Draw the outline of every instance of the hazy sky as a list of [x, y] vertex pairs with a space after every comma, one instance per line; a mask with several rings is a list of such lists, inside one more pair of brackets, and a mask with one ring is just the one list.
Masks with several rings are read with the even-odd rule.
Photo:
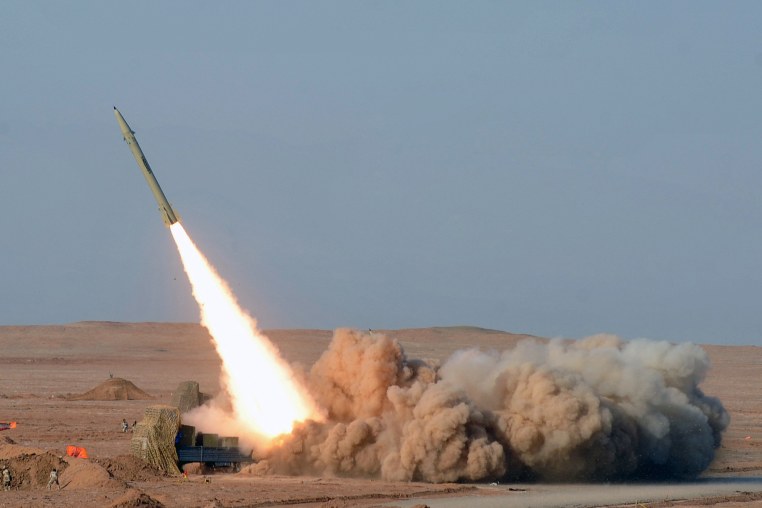
[[49, 324], [82, 320], [198, 321], [198, 313], [171, 237], [115, 121], [112, 106], [116, 105], [132, 127], [164, 190], [190, 234], [263, 327], [388, 328], [465, 324], [547, 336], [579, 337], [599, 332], [677, 341], [758, 344], [762, 333], [762, 199], [762, 2], [152, 2], [34, 2], [4, 1], [0, 23], [0, 218], [0, 324]]

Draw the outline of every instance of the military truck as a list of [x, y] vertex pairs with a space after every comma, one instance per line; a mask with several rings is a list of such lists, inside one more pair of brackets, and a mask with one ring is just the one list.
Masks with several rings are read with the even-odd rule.
[[227, 467], [235, 471], [240, 470], [242, 464], [253, 463], [253, 458], [249, 455], [243, 454], [238, 447], [238, 437], [221, 437], [217, 434], [196, 432], [194, 426], [181, 425], [175, 441], [178, 459], [178, 465], [181, 470], [183, 465], [189, 463], [201, 463], [213, 468], [220, 468]]

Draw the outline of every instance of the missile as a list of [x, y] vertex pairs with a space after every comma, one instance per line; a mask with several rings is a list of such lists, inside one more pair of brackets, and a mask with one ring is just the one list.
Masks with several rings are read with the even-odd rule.
[[179, 221], [178, 215], [176, 214], [163, 192], [155, 176], [132, 131], [119, 111], [114, 106], [114, 113], [125, 141], [128, 145], [159, 206], [159, 210], [165, 223], [168, 227]]

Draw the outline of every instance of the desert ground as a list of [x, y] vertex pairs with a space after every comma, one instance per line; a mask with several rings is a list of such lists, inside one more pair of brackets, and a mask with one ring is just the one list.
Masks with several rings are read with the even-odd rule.
[[[14, 470], [14, 489], [0, 493], [0, 506], [17, 507], [65, 506], [96, 507], [110, 506], [229, 507], [291, 505], [310, 507], [376, 506], [564, 506], [680, 506], [715, 505], [724, 507], [762, 505], [762, 382], [762, 347], [703, 345], [713, 365], [701, 387], [705, 393], [719, 397], [732, 418], [714, 462], [697, 482], [665, 485], [583, 485], [424, 483], [326, 477], [257, 476], [227, 473], [191, 474], [187, 479], [162, 474], [129, 455], [131, 434], [121, 432], [120, 421], [141, 421], [145, 407], [151, 404], [168, 404], [176, 387], [183, 381], [196, 380], [205, 394], [219, 391], [220, 361], [205, 330], [198, 324], [83, 322], [53, 326], [0, 326], [0, 421], [17, 421], [17, 428], [0, 432], [0, 462]], [[399, 341], [410, 358], [446, 359], [453, 351], [466, 348], [505, 350], [528, 336], [469, 327], [377, 330]], [[329, 344], [332, 330], [270, 330], [265, 332], [289, 362], [310, 367]], [[154, 398], [147, 400], [71, 400], [72, 396], [89, 391], [112, 377], [127, 379]], [[61, 471], [61, 490], [46, 491], [47, 476], [53, 466]], [[67, 444], [86, 448], [90, 459], [69, 458], [64, 454]]]

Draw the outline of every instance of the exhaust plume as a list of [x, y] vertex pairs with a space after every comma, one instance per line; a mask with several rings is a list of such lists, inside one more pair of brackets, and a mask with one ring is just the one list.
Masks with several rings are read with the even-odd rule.
[[266, 441], [284, 433], [290, 432], [294, 424], [307, 419], [320, 420], [321, 415], [311, 398], [298, 381], [273, 344], [259, 332], [255, 320], [240, 308], [227, 285], [193, 243], [179, 222], [175, 222], [170, 228], [201, 312], [201, 324], [208, 329], [223, 365], [222, 385], [226, 390], [232, 415], [225, 420], [250, 440]]

